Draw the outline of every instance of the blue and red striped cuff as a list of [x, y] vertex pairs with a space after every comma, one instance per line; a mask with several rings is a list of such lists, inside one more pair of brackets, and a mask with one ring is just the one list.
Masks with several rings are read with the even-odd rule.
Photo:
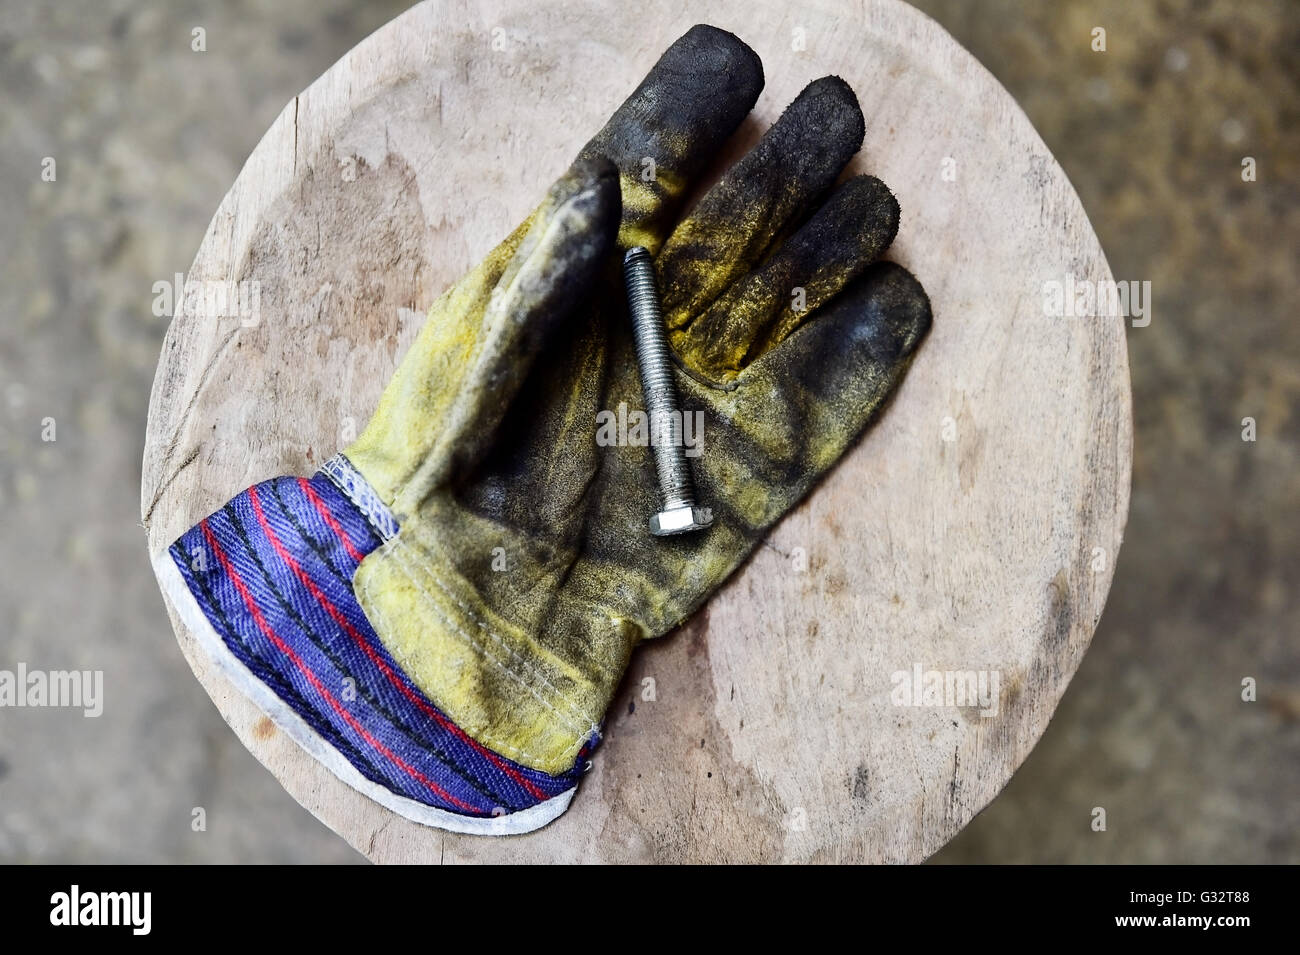
[[355, 597], [351, 579], [362, 559], [398, 529], [390, 514], [354, 483], [361, 477], [340, 454], [312, 478], [280, 477], [252, 486], [184, 534], [169, 550], [171, 561], [157, 560], [160, 577], [179, 611], [223, 669], [277, 724], [345, 781], [410, 819], [456, 831], [506, 834], [536, 829], [565, 810], [598, 737], [582, 749], [572, 770], [555, 776], [520, 765], [484, 746], [465, 734], [406, 676], [379, 639]]

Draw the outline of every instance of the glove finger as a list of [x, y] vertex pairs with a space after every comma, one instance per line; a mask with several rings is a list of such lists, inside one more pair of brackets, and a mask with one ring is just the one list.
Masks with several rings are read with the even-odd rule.
[[[409, 391], [391, 398], [416, 425], [438, 428], [436, 439], [393, 505], [399, 517], [410, 512], [433, 490], [454, 476], [468, 472], [490, 444], [499, 422], [524, 379], [543, 341], [596, 284], [612, 251], [619, 222], [620, 204], [617, 171], [607, 159], [590, 159], [577, 161], [551, 189], [520, 238], [488, 300], [465, 371], [452, 403], [430, 422], [420, 396], [432, 390], [427, 378], [411, 381]], [[429, 366], [428, 372], [455, 374], [456, 369]]]
[[640, 245], [656, 252], [670, 228], [679, 203], [696, 177], [751, 110], [764, 84], [762, 65], [756, 53], [731, 33], [704, 24], [693, 27], [669, 48], [604, 127], [583, 149], [579, 158], [600, 155], [609, 157], [620, 170], [624, 214], [618, 244], [624, 248]]
[[807, 85], [751, 151], [731, 167], [671, 234], [657, 260], [668, 328], [682, 328], [703, 312], [736, 280], [760, 261], [788, 227], [831, 186], [862, 143], [865, 125], [855, 94], [841, 78], [828, 76]]
[[730, 286], [701, 316], [673, 335], [673, 345], [686, 366], [702, 376], [719, 381], [730, 381], [745, 367], [784, 340], [885, 252], [897, 232], [899, 206], [885, 184], [865, 174], [846, 181], [766, 262]]
[[[722, 433], [710, 435], [702, 459], [708, 493], [744, 525], [757, 530], [767, 527], [798, 501], [838, 459], [883, 406], [904, 375], [931, 322], [930, 302], [919, 282], [903, 267], [883, 260], [872, 265], [818, 316], [741, 372], [732, 391], [712, 391], [712, 401]], [[751, 493], [754, 487], [766, 488], [766, 494]]]

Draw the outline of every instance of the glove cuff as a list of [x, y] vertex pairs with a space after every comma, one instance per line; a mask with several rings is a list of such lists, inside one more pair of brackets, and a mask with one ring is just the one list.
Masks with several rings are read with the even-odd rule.
[[566, 810], [596, 740], [583, 747], [567, 773], [543, 773], [507, 758], [467, 734], [411, 681], [380, 641], [353, 593], [352, 579], [360, 562], [398, 528], [376, 496], [371, 502], [363, 479], [339, 456], [312, 478], [280, 477], [249, 488], [187, 532], [153, 562], [165, 592], [210, 659], [286, 733], [346, 783], [394, 811], [417, 822], [459, 832], [490, 834], [526, 833], [545, 824]]

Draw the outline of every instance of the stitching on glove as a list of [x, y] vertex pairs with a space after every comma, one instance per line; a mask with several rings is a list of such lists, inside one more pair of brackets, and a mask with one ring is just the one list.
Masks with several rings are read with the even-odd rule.
[[[555, 687], [533, 663], [513, 650], [505, 639], [494, 631], [452, 592], [425, 555], [411, 546], [400, 537], [393, 539], [397, 550], [414, 555], [417, 562], [445, 595], [524, 668], [526, 674], [506, 668], [498, 658], [484, 657], [490, 659], [523, 686], [558, 717], [570, 728], [576, 730], [587, 722], [593, 729], [597, 726], [577, 705], [571, 698]], [[554, 693], [556, 701], [564, 704], [570, 716], [577, 719], [565, 719], [553, 703], [538, 693], [525, 678], [528, 674], [533, 676]], [[436, 600], [411, 572], [411, 565], [398, 559], [412, 582], [434, 602], [436, 612]], [[482, 653], [486, 649], [463, 630], [443, 617], [444, 621]]]
[[382, 540], [387, 541], [396, 536], [399, 529], [395, 518], [371, 485], [342, 453], [336, 453], [319, 468], [331, 481], [362, 513]]
[[[541, 759], [536, 755], [497, 738], [481, 726], [474, 726], [456, 721], [456, 725], [467, 734], [473, 734], [479, 741], [490, 745], [507, 754], [536, 762]], [[361, 590], [384, 631], [391, 631], [391, 625], [380, 604], [374, 602], [367, 582], [361, 583]]]
[[[480, 739], [481, 742], [488, 743], [504, 752], [511, 752], [517, 756], [521, 756], [525, 759], [531, 760], [537, 763], [542, 760], [542, 756], [513, 745], [488, 730], [486, 724], [475, 726], [467, 723], [463, 725], [458, 724], [465, 733], [473, 734], [475, 738]], [[487, 656], [484, 651], [484, 659], [488, 660], [522, 686], [531, 694], [537, 697], [538, 702], [555, 712], [555, 708], [544, 699], [537, 695], [535, 691], [516, 674], [505, 668], [493, 657]], [[468, 634], [456, 627], [443, 613], [435, 611], [444, 623], [460, 633], [482, 652], [482, 648], [478, 646]], [[588, 737], [581, 737], [560, 752], [560, 756], [567, 756], [581, 747]], [[374, 604], [374, 610], [386, 628], [390, 628], [389, 621], [378, 604]], [[402, 568], [408, 579], [418, 587], [420, 583], [413, 578], [406, 568]], [[556, 713], [564, 725], [572, 729], [577, 729], [568, 720]], [[363, 585], [363, 590], [368, 600], [372, 599], [367, 585]], [[599, 726], [593, 724], [593, 730], [599, 730]], [[420, 591], [429, 592], [420, 586]]]
[[[555, 687], [538, 668], [510, 648], [505, 641], [463, 603], [436, 574], [427, 558], [401, 539], [396, 521], [373, 487], [342, 453], [336, 453], [322, 465], [321, 470], [352, 502], [365, 516], [384, 541], [395, 540], [401, 549], [416, 554], [417, 559], [441, 590], [485, 633], [496, 641], [535, 678], [549, 688], [577, 721], [567, 719], [547, 700], [538, 694], [519, 673], [506, 669], [502, 662], [487, 655], [484, 648], [443, 616], [439, 614], [447, 625], [470, 641], [485, 659], [491, 659], [502, 671], [507, 673], [528, 690], [569, 728], [576, 732], [584, 722], [589, 724], [588, 734], [599, 729], [572, 699]], [[371, 606], [377, 606], [367, 584], [362, 587]], [[414, 584], [420, 586], [407, 565], [403, 568]]]
[[[452, 631], [460, 635], [472, 646], [479, 651], [482, 658], [488, 661], [519, 684], [560, 719], [563, 725], [576, 733], [578, 726], [558, 712], [550, 701], [539, 695], [518, 673], [506, 668], [498, 658], [489, 655], [482, 646], [438, 609], [436, 600], [412, 573], [410, 567], [399, 560], [399, 568], [414, 585], [429, 597], [435, 613]], [[473, 734], [483, 742], [535, 762], [540, 762], [543, 757], [511, 744], [491, 733], [486, 725], [476, 726], [457, 723], [464, 732]], [[372, 607], [384, 629], [389, 632], [393, 630], [381, 604], [375, 601], [367, 580], [361, 581], [361, 589], [366, 599], [366, 603]], [[577, 751], [593, 733], [599, 734], [599, 724], [592, 723], [590, 729], [562, 751], [560, 756], [566, 756]], [[394, 538], [403, 549], [411, 549], [399, 538]], [[438, 580], [438, 584], [446, 593], [446, 587]], [[538, 673], [538, 678], [545, 682], [545, 677]], [[573, 705], [566, 697], [563, 702]], [[456, 601], [463, 610], [464, 605]], [[495, 634], [489, 634], [499, 641]]]

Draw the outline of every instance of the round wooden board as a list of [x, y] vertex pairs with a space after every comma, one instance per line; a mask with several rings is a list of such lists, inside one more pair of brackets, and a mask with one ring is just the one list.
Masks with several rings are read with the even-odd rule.
[[[853, 165], [888, 182], [904, 211], [891, 257], [917, 274], [933, 301], [934, 327], [894, 402], [857, 448], [689, 624], [639, 651], [609, 717], [607, 738], [568, 813], [535, 834], [499, 839], [454, 835], [416, 825], [371, 802], [326, 772], [226, 681], [171, 610], [178, 640], [193, 669], [241, 740], [304, 806], [374, 861], [921, 861], [945, 843], [1002, 788], [1042, 733], [1087, 646], [1107, 594], [1128, 508], [1132, 423], [1123, 318], [1054, 318], [1044, 310], [1044, 281], [1111, 279], [1096, 237], [1066, 177], [1008, 93], [937, 24], [897, 0], [815, 5], [774, 0], [663, 6], [598, 0], [554, 6], [516, 0], [469, 4], [428, 0], [368, 37], [286, 108], [254, 151], [211, 223], [188, 279], [261, 283], [257, 321], [180, 314], [171, 322], [154, 384], [145, 446], [142, 510], [153, 554], [249, 484], [279, 474], [308, 474], [362, 427], [433, 298], [513, 227], [672, 41], [697, 21], [733, 30], [763, 57], [768, 84], [738, 143], [747, 147], [810, 79], [837, 72], [855, 88], [868, 119], [865, 147]], [[970, 706], [900, 706], [899, 687], [921, 670], [996, 672], [995, 714]]]

